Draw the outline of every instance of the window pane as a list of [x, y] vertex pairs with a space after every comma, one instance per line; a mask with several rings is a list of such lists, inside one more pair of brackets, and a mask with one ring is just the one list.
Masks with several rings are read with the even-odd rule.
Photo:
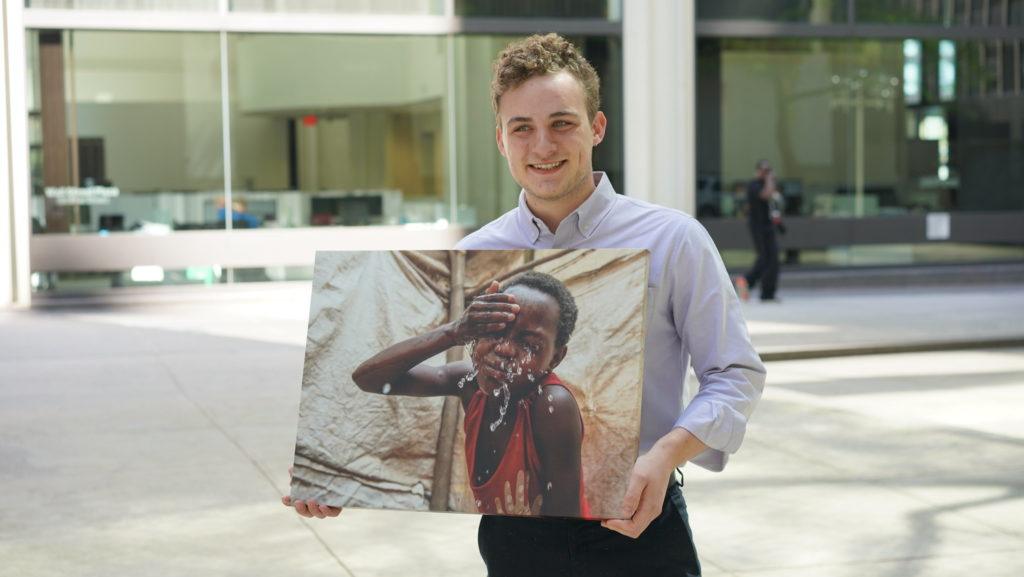
[[1008, 0], [1008, 13], [1007, 15], [1008, 25], [1013, 26], [1024, 26], [1024, 0]]
[[556, 18], [599, 18], [617, 21], [621, 19], [621, 0], [523, 0], [512, 2], [505, 0], [455, 0], [455, 14], [461, 16], [479, 17]]
[[702, 20], [757, 20], [818, 23], [845, 23], [847, 19], [847, 2], [853, 0], [772, 0], [753, 2], [746, 0], [697, 0], [697, 19]]
[[33, 214], [33, 229], [37, 232], [92, 232], [134, 230], [160, 233], [179, 228], [217, 227], [216, 208], [223, 194], [223, 156], [220, 99], [219, 52], [217, 34], [77, 31], [34, 31], [27, 34], [29, 65], [32, 77], [29, 111]]
[[[467, 35], [455, 39], [456, 83], [456, 142], [457, 148], [459, 223], [468, 226], [480, 226], [516, 206], [520, 188], [510, 176], [506, 161], [497, 150], [495, 142], [495, 118], [491, 108], [490, 86], [493, 60], [508, 43], [518, 38], [511, 36]], [[570, 37], [594, 67], [601, 79], [601, 107], [609, 119], [604, 141], [594, 149], [594, 169], [606, 172], [612, 183], [620, 193], [624, 188], [623, 158], [622, 73], [621, 42], [619, 38], [599, 36]]]
[[218, 11], [218, 0], [26, 0], [26, 6], [30, 8], [99, 10], [143, 10], [166, 11]]
[[425, 14], [442, 14], [444, 9], [444, 0], [280, 0], [231, 0], [230, 10], [240, 12], [279, 12], [314, 13]]
[[[698, 154], [698, 213], [702, 216], [742, 216], [746, 187], [759, 157], [773, 162], [790, 214], [813, 216], [882, 216], [928, 211], [1024, 210], [1024, 118], [1014, 112], [1024, 107], [1024, 99], [994, 92], [996, 74], [1000, 72], [993, 43], [930, 41], [922, 43], [923, 59], [908, 54], [903, 40], [700, 40], [698, 45], [698, 141], [703, 149]], [[919, 65], [923, 71], [910, 77], [933, 79], [937, 89], [912, 90], [905, 84], [907, 63]], [[950, 83], [973, 85], [975, 90], [951, 90]]]
[[449, 220], [446, 109], [446, 37], [350, 36], [235, 34], [229, 36], [230, 107], [236, 222], [245, 221], [244, 226], [274, 226], [367, 225]]
[[[856, 21], [867, 23], [895, 23], [932, 24], [941, 24], [947, 21], [947, 0], [856, 0]], [[978, 4], [981, 0], [975, 0]]]

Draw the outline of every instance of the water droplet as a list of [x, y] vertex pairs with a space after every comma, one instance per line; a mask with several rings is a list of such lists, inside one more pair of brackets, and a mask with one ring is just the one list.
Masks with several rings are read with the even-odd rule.
[[390, 393], [391, 389], [391, 387], [390, 383], [385, 383], [383, 386], [382, 390], [382, 394], [386, 395]]
[[552, 482], [548, 482], [546, 486], [546, 488], [549, 492], [552, 489], [553, 485], [553, 483]]
[[478, 507], [482, 506], [482, 502], [480, 500], [476, 500], [476, 506]]
[[509, 386], [507, 382], [503, 382], [501, 388], [494, 391], [495, 396], [503, 395], [503, 401], [499, 409], [499, 415], [498, 419], [490, 424], [490, 430], [493, 432], [503, 423], [511, 397]]
[[461, 378], [457, 383], [457, 387], [462, 390], [466, 383], [471, 381], [476, 378], [477, 374], [477, 369], [474, 367], [471, 371]]
[[550, 404], [548, 408], [550, 414], [554, 412], [554, 407], [551, 405]]
[[553, 395], [551, 394], [550, 393], [547, 397], [547, 399], [549, 402], [553, 401]]

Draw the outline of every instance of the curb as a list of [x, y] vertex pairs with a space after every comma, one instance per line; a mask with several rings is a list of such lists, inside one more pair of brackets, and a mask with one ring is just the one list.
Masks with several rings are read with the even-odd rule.
[[999, 338], [950, 341], [929, 341], [910, 343], [889, 343], [865, 345], [855, 345], [832, 347], [814, 347], [768, 350], [759, 352], [762, 362], [815, 359], [839, 357], [928, 352], [1024, 347], [1024, 336]]

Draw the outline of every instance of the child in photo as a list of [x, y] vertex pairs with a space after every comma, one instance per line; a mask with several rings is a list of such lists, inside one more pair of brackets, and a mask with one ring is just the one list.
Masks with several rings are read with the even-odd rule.
[[[503, 290], [496, 281], [469, 304], [460, 319], [393, 345], [362, 363], [352, 374], [353, 381], [364, 391], [386, 394], [416, 396], [457, 395], [465, 412], [465, 451], [468, 477], [479, 513], [489, 514], [589, 517], [583, 488], [581, 450], [584, 431], [579, 408], [574, 396], [553, 371], [565, 357], [578, 313], [573, 297], [564, 284], [549, 274], [529, 271], [508, 281]], [[423, 362], [451, 347], [470, 345], [470, 360], [434, 366]]]

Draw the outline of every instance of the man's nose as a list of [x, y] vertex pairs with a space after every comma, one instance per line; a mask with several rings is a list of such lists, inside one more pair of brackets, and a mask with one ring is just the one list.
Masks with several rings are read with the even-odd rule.
[[543, 158], [553, 153], [557, 148], [554, 136], [548, 129], [541, 129], [537, 131], [537, 139], [535, 143], [534, 150], [537, 156]]

